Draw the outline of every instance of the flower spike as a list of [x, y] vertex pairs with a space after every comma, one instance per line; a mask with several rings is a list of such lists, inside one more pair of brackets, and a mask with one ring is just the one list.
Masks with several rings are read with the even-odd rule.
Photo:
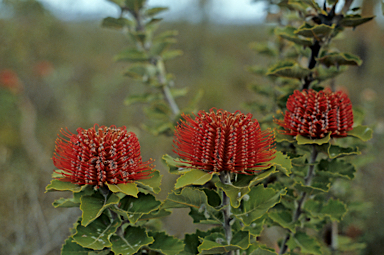
[[77, 135], [68, 131], [61, 130], [62, 136], [57, 138], [55, 152], [53, 158], [53, 162], [56, 167], [63, 171], [56, 171], [61, 174], [63, 178], [57, 178], [63, 181], [70, 182], [80, 185], [90, 184], [101, 188], [105, 183], [112, 184], [116, 184], [127, 183], [142, 179], [146, 179], [152, 172], [151, 160], [143, 163], [140, 153], [140, 145], [136, 136], [133, 132], [128, 132], [125, 127], [116, 128], [116, 126], [106, 127], [97, 125], [89, 129], [77, 128]]
[[175, 130], [174, 143], [174, 152], [180, 156], [183, 162], [191, 164], [193, 168], [200, 169], [209, 172], [216, 172], [227, 171], [237, 173], [252, 174], [262, 167], [268, 166], [268, 162], [274, 158], [275, 150], [275, 141], [273, 132], [270, 130], [261, 131], [258, 121], [252, 118], [251, 114], [246, 115], [238, 111], [231, 113], [221, 110], [217, 110], [213, 108], [209, 112], [201, 111], [192, 117], [188, 115], [182, 114], [183, 120], [181, 120]]
[[279, 130], [280, 133], [293, 136], [300, 135], [311, 138], [319, 139], [324, 137], [331, 131], [331, 137], [342, 137], [347, 136], [347, 131], [351, 130], [353, 125], [353, 114], [351, 101], [345, 93], [341, 91], [333, 92], [329, 89], [317, 92], [311, 89], [301, 91], [297, 90], [288, 98], [287, 105], [287, 110], [285, 113], [284, 120], [274, 120], [277, 124], [284, 128], [284, 130]]

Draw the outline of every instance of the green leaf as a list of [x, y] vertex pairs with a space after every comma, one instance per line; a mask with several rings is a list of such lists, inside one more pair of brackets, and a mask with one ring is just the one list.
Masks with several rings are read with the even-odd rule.
[[127, 105], [131, 105], [135, 103], [145, 103], [150, 102], [156, 99], [159, 99], [157, 95], [155, 95], [152, 93], [144, 93], [146, 94], [136, 95], [131, 95], [126, 98], [124, 102], [126, 106]]
[[108, 199], [106, 198], [102, 195], [98, 193], [91, 196], [82, 196], [80, 199], [81, 203], [80, 208], [82, 212], [82, 218], [81, 225], [86, 226], [100, 216], [105, 209], [111, 206], [119, 203], [120, 199], [116, 194], [111, 194]]
[[316, 239], [307, 235], [306, 233], [302, 232], [297, 232], [287, 243], [288, 247], [292, 250], [297, 247], [299, 247], [300, 248], [302, 253], [313, 254], [320, 255], [322, 254], [320, 245]]
[[362, 60], [357, 56], [349, 53], [346, 53], [332, 52], [318, 58], [317, 61], [328, 67], [333, 66], [350, 65], [360, 66], [362, 64]]
[[148, 214], [143, 214], [142, 217], [139, 218], [139, 221], [154, 219], [161, 218], [168, 216], [171, 214], [171, 211], [163, 209], [159, 209], [161, 210], [156, 210], [151, 212]]
[[249, 66], [246, 68], [248, 72], [249, 72], [256, 75], [262, 76], [267, 75], [265, 74], [269, 71], [268, 70], [261, 66], [257, 65], [252, 65], [254, 66]]
[[134, 24], [131, 20], [124, 18], [120, 18], [106, 17], [108, 18], [104, 18], [101, 25], [102, 25], [102, 27], [110, 28], [115, 29], [121, 29], [125, 27], [126, 26], [130, 26]]
[[168, 50], [162, 54], [162, 59], [165, 60], [170, 60], [182, 55], [183, 55], [183, 51], [179, 50]]
[[250, 245], [250, 235], [248, 231], [239, 231], [234, 234], [230, 244], [226, 244], [226, 241], [224, 235], [220, 233], [213, 233], [209, 235], [202, 239], [202, 243], [198, 248], [199, 254], [219, 254], [226, 253], [230, 251], [243, 250], [247, 249]]
[[183, 251], [178, 254], [180, 255], [194, 255], [198, 254], [198, 252], [197, 248], [200, 244], [199, 237], [197, 233], [192, 233], [194, 234], [186, 234], [184, 240], [185, 245]]
[[270, 188], [264, 188], [263, 185], [259, 185], [252, 188], [248, 194], [250, 198], [246, 201], [243, 201], [243, 205], [242, 210], [234, 208], [233, 213], [235, 217], [241, 221], [246, 225], [250, 225], [252, 222], [261, 217], [271, 208], [275, 206], [280, 200], [281, 193], [282, 191], [278, 192]]
[[80, 203], [76, 202], [75, 202], [73, 198], [61, 198], [57, 200], [56, 199], [53, 203], [53, 206], [56, 208], [65, 208], [76, 207], [80, 206]]
[[337, 237], [338, 241], [338, 250], [341, 251], [348, 251], [355, 252], [366, 248], [366, 244], [364, 243], [357, 243], [356, 240], [346, 236], [340, 236], [340, 235]]
[[145, 4], [148, 1], [146, 0], [125, 0], [125, 5], [129, 10], [137, 12], [138, 11], [143, 8]]
[[326, 148], [326, 152], [330, 159], [332, 159], [346, 156], [353, 155], [357, 155], [361, 154], [361, 153], [358, 148], [359, 147], [346, 147], [348, 148], [341, 147], [337, 145], [329, 144], [325, 144]]
[[296, 63], [291, 61], [280, 61], [270, 68], [268, 70], [266, 74], [267, 75], [283, 77], [290, 78], [298, 79], [300, 80], [308, 75], [312, 72], [308, 69], [304, 68], [300, 66]]
[[237, 208], [240, 206], [240, 203], [243, 198], [246, 194], [250, 192], [250, 188], [248, 186], [242, 187], [238, 187], [231, 184], [224, 184], [221, 182], [217, 182], [216, 184], [215, 182], [216, 187], [224, 191], [226, 195], [230, 198], [230, 202], [232, 207]]
[[274, 57], [278, 55], [278, 51], [277, 51], [276, 47], [268, 43], [264, 43], [254, 42], [250, 44], [250, 48], [257, 52], [257, 53], [266, 55], [272, 57]]
[[168, 8], [164, 7], [153, 7], [155, 8], [150, 8], [145, 10], [145, 16], [150, 17], [154, 16], [164, 11], [168, 10]]
[[295, 34], [300, 35], [306, 37], [314, 38], [317, 40], [322, 39], [320, 38], [326, 37], [332, 33], [334, 29], [335, 25], [330, 26], [323, 24], [312, 26], [307, 23], [305, 23], [295, 31]]
[[141, 248], [150, 244], [154, 242], [153, 238], [148, 236], [146, 231], [144, 228], [132, 226], [128, 226], [125, 230], [124, 235], [113, 235], [111, 238], [112, 245], [111, 249], [115, 254], [119, 254], [130, 255], [134, 254]]
[[274, 154], [275, 158], [269, 162], [270, 164], [270, 166], [275, 166], [277, 170], [282, 172], [286, 175], [289, 176], [290, 172], [291, 174], [292, 164], [290, 158], [286, 155], [285, 155], [281, 152], [279, 151]]
[[109, 190], [115, 193], [120, 192], [125, 194], [129, 196], [137, 197], [138, 192], [139, 194], [138, 188], [136, 183], [132, 183], [118, 184], [116, 185], [107, 183]]
[[324, 171], [331, 175], [335, 177], [343, 177], [349, 179], [353, 179], [356, 172], [356, 170], [354, 166], [350, 163], [340, 160], [334, 159], [330, 161], [324, 159], [319, 162], [318, 167], [318, 171]]
[[163, 175], [160, 175], [160, 172], [157, 170], [153, 171], [148, 177], [148, 179], [142, 179], [138, 180], [135, 182], [139, 188], [142, 188], [150, 191], [156, 193], [154, 194], [158, 194], [161, 190], [160, 185], [161, 187], [161, 182]]
[[296, 136], [297, 143], [298, 145], [313, 144], [321, 145], [329, 142], [331, 138], [331, 132], [330, 132], [323, 138], [319, 139], [315, 139], [309, 138], [299, 135]]
[[274, 29], [275, 34], [285, 39], [293, 42], [296, 44], [301, 45], [306, 47], [310, 47], [313, 44], [311, 39], [300, 37], [296, 34], [295, 35], [296, 28], [295, 28], [291, 26], [287, 26], [283, 27], [278, 27]]
[[322, 219], [325, 217], [330, 217], [332, 220], [339, 221], [343, 218], [347, 211], [347, 208], [345, 204], [338, 200], [331, 199], [330, 198], [326, 204], [323, 204], [321, 201], [309, 200], [304, 204], [304, 210], [308, 211], [312, 216], [321, 218]]
[[70, 182], [66, 182], [55, 179], [53, 179], [50, 184], [46, 187], [45, 192], [54, 191], [67, 191], [78, 192], [81, 190], [82, 186], [77, 185]]
[[334, 78], [340, 74], [347, 70], [347, 66], [342, 66], [338, 67], [334, 66], [331, 66], [328, 68], [322, 65], [318, 65], [315, 69], [314, 76], [317, 81], [320, 82], [330, 79]]
[[361, 125], [354, 127], [352, 130], [347, 132], [349, 137], [350, 136], [356, 137], [365, 142], [371, 139], [372, 138], [372, 134], [373, 132], [371, 128], [367, 126], [361, 126]]
[[255, 237], [260, 236], [262, 231], [263, 231], [264, 227], [264, 223], [266, 219], [266, 217], [262, 216], [264, 217], [259, 218], [254, 221], [248, 226], [244, 226], [242, 229], [242, 230], [247, 231], [249, 231], [252, 236]]
[[168, 166], [170, 174], [181, 174], [190, 171], [190, 170], [192, 167], [192, 165], [187, 163], [181, 162], [180, 163], [181, 159], [176, 158], [176, 159], [167, 154], [166, 154], [162, 157], [162, 161]]
[[113, 221], [110, 221], [109, 217], [103, 214], [86, 227], [78, 224], [76, 228], [76, 232], [73, 236], [74, 241], [83, 247], [92, 249], [96, 250], [100, 250], [106, 247], [111, 247], [112, 243], [109, 240], [112, 234], [116, 232], [117, 228], [120, 226], [121, 222], [119, 218], [117, 218]]
[[[146, 82], [149, 81], [149, 78], [154, 77], [158, 71], [156, 67], [154, 65], [145, 63], [136, 63], [129, 66], [124, 73], [124, 75], [140, 81]], [[132, 102], [132, 103], [139, 102], [147, 102], [152, 101], [159, 98], [159, 96], [148, 93], [141, 95], [133, 95], [127, 98], [133, 101]]]
[[355, 27], [365, 23], [373, 19], [376, 16], [366, 17], [361, 17], [361, 15], [357, 15], [359, 14], [355, 15], [348, 15], [344, 17], [343, 18], [340, 23], [342, 26], [347, 27]]
[[114, 57], [115, 61], [123, 61], [140, 62], [147, 61], [149, 60], [149, 56], [143, 51], [141, 51], [135, 48], [130, 48], [121, 52]]
[[269, 218], [280, 225], [280, 226], [289, 230], [293, 233], [297, 232], [296, 231], [296, 225], [298, 225], [294, 222], [292, 222], [292, 215], [289, 211], [285, 210], [286, 211], [277, 211], [269, 212], [268, 214]]
[[94, 251], [91, 249], [85, 248], [73, 241], [73, 237], [71, 235], [65, 242], [62, 247], [61, 251], [61, 255], [89, 255], [89, 252]]
[[259, 246], [259, 247], [250, 253], [250, 255], [277, 255], [277, 253], [273, 251], [273, 249], [263, 246]]
[[212, 179], [212, 174], [198, 169], [194, 169], [185, 173], [177, 179], [175, 186], [175, 189], [178, 189], [184, 187], [188, 185], [203, 185]]
[[180, 193], [177, 193], [173, 192], [169, 194], [167, 198], [164, 202], [162, 206], [163, 209], [172, 208], [186, 208], [191, 207], [199, 209], [203, 204], [207, 204], [207, 198], [206, 194], [202, 191], [198, 189], [195, 189], [187, 187], [183, 189], [182, 189]]
[[150, 55], [153, 56], [160, 56], [173, 44], [177, 42], [176, 39], [172, 38], [164, 38], [166, 39], [159, 40], [154, 42], [150, 50]]
[[120, 204], [119, 207], [113, 207], [112, 210], [123, 216], [129, 220], [133, 224], [137, 222], [144, 214], [148, 214], [158, 209], [162, 202], [156, 200], [154, 196], [150, 194], [139, 193], [138, 198], [135, 198], [131, 196], [127, 196], [120, 200]]
[[295, 141], [294, 137], [290, 135], [285, 135], [281, 134], [277, 131], [276, 133], [275, 131], [275, 138], [276, 142], [281, 143], [281, 142], [285, 142], [294, 143]]
[[163, 232], [149, 232], [148, 235], [154, 238], [154, 242], [148, 246], [150, 249], [161, 253], [167, 255], [175, 255], [182, 251], [184, 248], [184, 243], [180, 240], [172, 236], [170, 236]]

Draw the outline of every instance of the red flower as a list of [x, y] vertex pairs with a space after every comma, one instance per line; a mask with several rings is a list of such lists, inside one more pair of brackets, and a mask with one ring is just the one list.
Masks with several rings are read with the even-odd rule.
[[67, 139], [59, 136], [56, 141], [56, 146], [53, 161], [55, 166], [64, 171], [60, 172], [63, 176], [60, 180], [74, 183], [80, 185], [88, 184], [91, 185], [102, 186], [106, 183], [113, 184], [127, 183], [141, 179], [146, 179], [152, 171], [150, 164], [154, 161], [142, 162], [138, 139], [133, 132], [127, 132], [126, 127], [117, 128], [114, 126], [108, 127], [95, 125], [93, 128], [87, 129], [77, 128], [77, 135], [61, 130], [61, 132]]
[[345, 93], [340, 91], [334, 92], [328, 89], [318, 92], [311, 89], [300, 91], [296, 90], [288, 99], [287, 104], [287, 111], [285, 112], [284, 121], [278, 120], [274, 121], [285, 129], [280, 131], [283, 134], [295, 136], [299, 134], [306, 137], [315, 138], [324, 138], [330, 131], [332, 137], [342, 137], [347, 135], [347, 131], [351, 130], [353, 125], [353, 115], [351, 101]]
[[251, 114], [244, 115], [239, 111], [232, 113], [221, 110], [215, 110], [211, 109], [209, 112], [201, 111], [192, 118], [188, 115], [182, 114], [185, 121], [181, 120], [175, 131], [174, 143], [176, 146], [174, 152], [182, 158], [182, 162], [191, 164], [195, 168], [211, 172], [229, 171], [234, 173], [253, 174], [258, 168], [268, 166], [267, 162], [273, 159], [276, 152], [274, 148], [275, 144], [274, 136], [273, 132], [269, 130], [261, 131], [258, 121], [252, 118]]

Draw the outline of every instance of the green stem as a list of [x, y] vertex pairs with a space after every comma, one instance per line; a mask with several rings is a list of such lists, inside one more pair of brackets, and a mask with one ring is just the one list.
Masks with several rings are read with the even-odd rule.
[[[226, 239], [228, 245], [230, 245], [232, 238], [232, 232], [230, 223], [231, 219], [231, 209], [230, 200], [229, 198], [223, 190], [222, 193], [223, 201], [222, 199], [223, 216], [224, 220], [223, 225], [224, 230]], [[231, 184], [230, 173], [225, 171], [223, 171], [220, 175], [220, 179], [223, 184]], [[234, 251], [231, 251], [226, 254], [228, 255], [234, 255]]]
[[[312, 145], [312, 151], [309, 164], [307, 175], [304, 180], [304, 185], [306, 186], [310, 186], [312, 182], [312, 180], [315, 174], [315, 163], [318, 153], [317, 148], [316, 150], [316, 145]], [[302, 192], [295, 211], [294, 210], [292, 222], [296, 222], [299, 218], [302, 212], [303, 207], [308, 194], [306, 193], [308, 192]], [[286, 242], [289, 240], [291, 232], [290, 234], [290, 231], [286, 236], [281, 245], [279, 255], [284, 254], [287, 250], [288, 246], [287, 248]]]

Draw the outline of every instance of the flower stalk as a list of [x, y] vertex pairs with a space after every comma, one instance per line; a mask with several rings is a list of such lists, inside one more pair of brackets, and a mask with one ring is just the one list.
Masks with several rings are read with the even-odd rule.
[[[232, 233], [230, 221], [231, 221], [231, 209], [230, 200], [229, 198], [223, 190], [222, 192], [222, 196], [223, 202], [222, 200], [223, 216], [223, 226], [227, 243], [229, 245], [230, 245], [232, 238]], [[223, 184], [231, 184], [230, 172], [226, 171], [222, 171], [220, 175], [220, 179]], [[226, 254], [230, 255], [234, 253], [229, 252]]]
[[[315, 174], [315, 165], [316, 159], [318, 155], [318, 152], [316, 148], [316, 145], [312, 144], [312, 150], [307, 174], [304, 180], [304, 185], [306, 186], [310, 186], [312, 182], [312, 180]], [[299, 218], [302, 212], [302, 209], [306, 200], [307, 196], [307, 192], [302, 192], [300, 198], [297, 203], [297, 206], [293, 214], [292, 222], [296, 222]], [[291, 233], [287, 233], [287, 234], [280, 247], [280, 250], [279, 255], [283, 254], [287, 251], [288, 245], [287, 247], [286, 243], [289, 239]]]

